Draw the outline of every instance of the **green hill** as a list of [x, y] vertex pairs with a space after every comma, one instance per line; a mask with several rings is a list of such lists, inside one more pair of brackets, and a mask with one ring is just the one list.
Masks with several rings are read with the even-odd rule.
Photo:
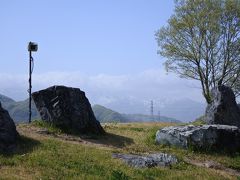
[[[0, 95], [0, 101], [3, 107], [8, 111], [10, 115], [16, 123], [23, 122], [27, 122], [28, 120], [29, 112], [28, 108], [29, 104], [29, 100], [28, 99], [26, 100], [17, 102], [6, 96], [2, 95]], [[39, 119], [40, 117], [35, 105], [33, 101], [32, 103], [32, 119]]]
[[[28, 100], [16, 102], [11, 104], [7, 109], [9, 112], [9, 113], [16, 123], [17, 122], [24, 122], [28, 121], [29, 113], [29, 100], [27, 99]], [[32, 103], [32, 119], [40, 119], [40, 117], [35, 105], [33, 101]]]
[[181, 121], [176, 120], [176, 119], [163, 116], [162, 115], [159, 119], [159, 116], [154, 116], [139, 114], [122, 114], [112, 110], [100, 105], [94, 105], [92, 108], [97, 120], [103, 123], [108, 122], [169, 122], [180, 123]]
[[0, 101], [3, 106], [4, 107], [5, 107], [13, 103], [14, 103], [16, 102], [12, 99], [6, 96], [0, 94]]
[[108, 122], [125, 122], [128, 120], [119, 113], [105, 107], [100, 105], [94, 105], [92, 108], [95, 116], [98, 121], [103, 123]]
[[122, 114], [123, 117], [127, 119], [129, 120], [127, 121], [134, 122], [168, 122], [177, 123], [181, 123], [181, 121], [177, 120], [176, 119], [164, 116], [162, 116], [160, 117], [155, 115], [153, 116], [141, 114]]

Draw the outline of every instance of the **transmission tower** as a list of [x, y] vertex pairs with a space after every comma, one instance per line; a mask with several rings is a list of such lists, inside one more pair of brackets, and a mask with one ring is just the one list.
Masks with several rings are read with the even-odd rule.
[[154, 109], [153, 104], [153, 100], [151, 100], [150, 111], [151, 115], [151, 119], [154, 120], [154, 110], [153, 107]]
[[158, 120], [160, 121], [161, 120], [160, 115], [160, 111], [158, 111]]

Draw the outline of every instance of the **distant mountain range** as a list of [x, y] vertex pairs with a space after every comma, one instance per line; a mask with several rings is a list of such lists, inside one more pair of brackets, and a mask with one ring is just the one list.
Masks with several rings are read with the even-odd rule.
[[[10, 98], [6, 96], [0, 94], [0, 101], [4, 109], [8, 110], [8, 111], [10, 115], [16, 123], [17, 122], [27, 122], [28, 120], [29, 112], [28, 108], [29, 104], [29, 100], [21, 101], [17, 102]], [[38, 112], [34, 103], [32, 101], [32, 119], [39, 119], [40, 117]]]
[[184, 98], [186, 99], [180, 99], [173, 102], [166, 103], [164, 107], [162, 108], [161, 109], [161, 113], [167, 116], [175, 118], [183, 122], [187, 122], [196, 120], [196, 119], [205, 114], [205, 110], [207, 105], [203, 103], [197, 102], [190, 99]]
[[[153, 104], [154, 106], [153, 110], [155, 115], [160, 113], [162, 115], [160, 116], [165, 116], [169, 117], [185, 122], [193, 121], [197, 118], [201, 116], [205, 113], [206, 104], [199, 102], [186, 98], [182, 99], [173, 100], [169, 101], [168, 99], [162, 100], [153, 100]], [[119, 99], [115, 99], [115, 100], [101, 105], [108, 107], [115, 110], [120, 113], [131, 114], [150, 114], [150, 105], [151, 107], [150, 101], [145, 101], [141, 99], [123, 98], [120, 97]]]
[[[154, 116], [139, 114], [122, 114], [112, 110], [100, 105], [94, 105], [92, 108], [97, 120], [101, 122], [148, 122], [152, 121], [159, 122], [174, 122], [178, 123], [181, 121], [176, 120], [176, 119], [163, 116], [159, 117], [160, 116]], [[0, 101], [3, 107], [8, 110], [8, 111], [10, 115], [16, 123], [25, 122], [29, 121], [28, 120], [29, 113], [28, 108], [29, 104], [28, 103], [28, 99], [26, 100], [17, 102], [10, 98], [6, 96], [0, 94]], [[32, 119], [40, 119], [40, 115], [39, 114], [34, 103], [32, 101]]]
[[96, 118], [99, 122], [104, 122], [102, 123], [109, 122], [126, 122], [128, 121], [127, 118], [126, 118], [121, 114], [117, 112], [100, 105], [94, 105], [92, 108], [93, 111]]
[[154, 116], [139, 114], [122, 114], [112, 110], [100, 105], [94, 105], [92, 108], [95, 115], [98, 121], [103, 122], [172, 122], [179, 123], [182, 121], [176, 120], [176, 119], [163, 116]]

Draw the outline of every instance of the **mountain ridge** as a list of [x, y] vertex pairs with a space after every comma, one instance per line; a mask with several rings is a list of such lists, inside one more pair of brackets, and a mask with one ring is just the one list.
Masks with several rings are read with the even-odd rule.
[[[168, 122], [181, 123], [181, 121], [177, 120], [176, 119], [164, 116], [159, 116], [161, 117], [154, 115], [155, 116], [140, 114], [126, 114], [117, 112], [111, 109], [105, 107], [101, 105], [95, 104], [97, 105], [93, 105], [92, 108], [97, 120], [100, 122], [104, 123], [105, 122]], [[103, 115], [104, 113], [104, 117]]]
[[[157, 99], [153, 100], [153, 106], [154, 114], [158, 114], [160, 111], [161, 115], [173, 118], [179, 120], [183, 122], [188, 122], [193, 121], [198, 117], [202, 116], [205, 112], [205, 111], [207, 104], [203, 102], [193, 100], [189, 98], [184, 98], [176, 97], [176, 99], [162, 99], [164, 100]], [[124, 97], [119, 97], [113, 101], [101, 104], [104, 106], [115, 110], [120, 113], [125, 114], [150, 114], [151, 103], [148, 101], [140, 99], [135, 99]]]
[[[28, 107], [29, 105], [29, 100], [27, 99], [23, 101], [16, 101], [4, 95], [0, 94], [0, 101], [3, 107], [3, 108], [7, 110], [14, 121], [15, 122], [17, 123], [22, 122], [26, 122], [28, 121], [29, 113]], [[32, 104], [32, 119], [39, 119], [40, 117], [39, 113], [38, 112], [34, 103], [33, 101]]]
[[[151, 117], [150, 115], [138, 114], [126, 114], [117, 112], [109, 108], [107, 108], [101, 105], [93, 105], [92, 108], [97, 120], [98, 120], [103, 123], [108, 122], [174, 122], [178, 123], [181, 122], [175, 119], [164, 116], [159, 117], [155, 116]], [[29, 100], [27, 99], [23, 101], [16, 101], [4, 95], [0, 94], [0, 101], [4, 109], [8, 110], [8, 111], [10, 115], [16, 123], [27, 122], [28, 120], [29, 113], [28, 106]], [[38, 112], [34, 103], [33, 101], [32, 104], [32, 119], [40, 119], [40, 116]]]

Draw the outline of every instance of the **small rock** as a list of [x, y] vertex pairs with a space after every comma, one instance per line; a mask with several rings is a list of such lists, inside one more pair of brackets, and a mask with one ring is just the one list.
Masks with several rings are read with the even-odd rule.
[[51, 133], [47, 130], [49, 129], [41, 129], [36, 131], [38, 132], [36, 133], [43, 134], [49, 134]]
[[157, 166], [161, 166], [165, 167], [166, 166], [170, 166], [177, 163], [178, 161], [176, 157], [175, 156], [162, 153], [159, 153], [155, 154], [151, 154], [144, 156], [137, 155], [123, 154], [113, 154], [112, 156], [113, 158], [117, 158], [122, 160], [127, 164], [130, 166], [137, 168], [149, 168]]
[[212, 161], [208, 161], [203, 164], [204, 166], [205, 167], [210, 168], [219, 169], [220, 165], [219, 167], [219, 164]]

